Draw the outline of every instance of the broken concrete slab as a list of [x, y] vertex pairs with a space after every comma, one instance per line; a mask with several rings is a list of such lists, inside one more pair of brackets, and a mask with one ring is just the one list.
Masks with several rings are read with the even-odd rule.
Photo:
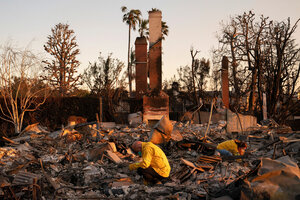
[[106, 129], [112, 129], [117, 127], [115, 126], [117, 126], [115, 122], [100, 122], [100, 127]]
[[137, 127], [141, 124], [142, 124], [143, 121], [142, 116], [143, 118], [142, 113], [143, 112], [138, 112], [136, 113], [132, 113], [128, 115], [128, 122], [131, 127]]
[[300, 184], [300, 172], [299, 168], [296, 163], [294, 163], [287, 155], [287, 157], [276, 160], [262, 158], [261, 163], [260, 169], [258, 171], [258, 176], [254, 178], [251, 182], [251, 186], [255, 195], [263, 194], [267, 193], [270, 198], [275, 198], [279, 197], [282, 199], [294, 199], [300, 195], [300, 190], [299, 192]]
[[113, 152], [109, 150], [106, 150], [107, 154], [111, 160], [117, 164], [124, 162]]
[[128, 177], [126, 178], [122, 178], [114, 181], [111, 186], [112, 188], [125, 187], [123, 186], [127, 187], [134, 184], [132, 180]]
[[239, 114], [232, 112], [229, 110], [227, 110], [227, 131], [228, 133], [237, 132], [242, 132], [248, 130], [249, 128], [253, 128], [257, 126], [257, 118], [251, 115], [245, 115]]

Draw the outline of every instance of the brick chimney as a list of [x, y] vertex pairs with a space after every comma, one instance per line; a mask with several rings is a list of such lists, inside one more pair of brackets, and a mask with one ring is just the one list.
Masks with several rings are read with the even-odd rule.
[[222, 80], [222, 98], [223, 104], [228, 110], [229, 108], [229, 88], [228, 71], [228, 58], [225, 56], [223, 56], [222, 63], [222, 76], [221, 74]]
[[147, 89], [147, 79], [148, 75], [147, 60], [147, 41], [145, 37], [137, 37], [135, 42], [135, 46], [136, 66], [136, 99], [141, 99], [144, 94], [146, 93]]

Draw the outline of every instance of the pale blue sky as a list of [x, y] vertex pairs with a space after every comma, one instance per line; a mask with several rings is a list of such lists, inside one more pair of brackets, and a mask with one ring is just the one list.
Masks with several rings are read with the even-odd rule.
[[[128, 27], [122, 21], [122, 17], [121, 6], [127, 6], [128, 9], [140, 9], [144, 19], [148, 18], [148, 12], [152, 8], [157, 8], [162, 10], [163, 19], [169, 27], [169, 35], [163, 43], [163, 78], [169, 78], [175, 74], [177, 68], [181, 66], [190, 65], [191, 59], [189, 51], [192, 45], [196, 49], [201, 51], [199, 56], [209, 58], [212, 47], [217, 45], [216, 33], [220, 30], [220, 21], [229, 21], [229, 17], [251, 10], [257, 15], [269, 16], [273, 20], [281, 21], [290, 17], [293, 24], [300, 16], [300, 0], [189, 0], [105, 0], [0, 0], [0, 45], [10, 40], [22, 47], [29, 45], [35, 52], [47, 55], [44, 51], [43, 46], [47, 40], [47, 36], [51, 33], [51, 28], [58, 23], [68, 23], [70, 28], [74, 30], [81, 53], [78, 58], [81, 63], [80, 72], [88, 66], [88, 61], [92, 62], [96, 61], [100, 51], [106, 56], [109, 53], [127, 63]], [[300, 45], [300, 27], [298, 27], [296, 34], [296, 41]], [[132, 45], [137, 35], [137, 32], [132, 34]]]

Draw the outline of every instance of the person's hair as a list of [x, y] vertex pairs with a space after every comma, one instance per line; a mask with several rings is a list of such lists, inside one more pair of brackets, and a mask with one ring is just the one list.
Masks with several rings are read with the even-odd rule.
[[241, 142], [247, 142], [247, 136], [245, 135], [239, 135], [236, 139]]
[[235, 141], [237, 145], [239, 148], [243, 148], [247, 147], [247, 143], [242, 141]]
[[132, 143], [130, 147], [133, 152], [138, 153], [136, 152], [134, 147], [136, 147], [139, 142], [142, 142], [140, 141], [136, 141]]

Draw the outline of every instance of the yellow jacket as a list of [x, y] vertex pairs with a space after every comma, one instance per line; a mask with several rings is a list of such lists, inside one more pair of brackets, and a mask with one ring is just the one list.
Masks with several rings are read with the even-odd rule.
[[230, 152], [234, 155], [237, 156], [235, 155], [240, 155], [238, 149], [238, 147], [235, 141], [233, 140], [229, 140], [224, 142], [223, 142], [219, 144], [218, 143], [217, 149], [224, 149]]
[[149, 167], [152, 167], [160, 176], [164, 177], [168, 177], [170, 173], [171, 168], [170, 166], [167, 158], [163, 151], [157, 146], [151, 142], [142, 142], [142, 161], [138, 163], [136, 163], [129, 165], [130, 170], [135, 170], [140, 167], [145, 169]]

